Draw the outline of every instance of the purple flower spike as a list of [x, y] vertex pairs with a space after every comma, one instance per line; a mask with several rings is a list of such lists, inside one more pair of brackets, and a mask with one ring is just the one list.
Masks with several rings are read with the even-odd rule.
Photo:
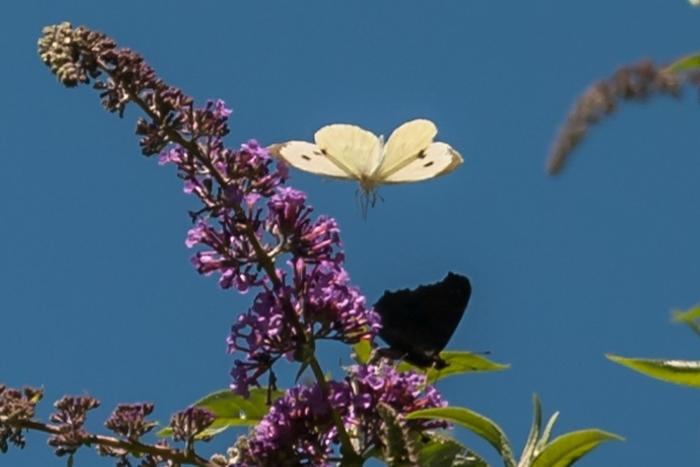
[[[194, 224], [187, 234], [186, 245], [196, 250], [191, 261], [201, 275], [217, 274], [220, 287], [245, 293], [252, 287], [265, 287], [256, 297], [254, 306], [233, 326], [228, 342], [230, 351], [245, 353], [233, 372], [235, 390], [243, 393], [282, 356], [304, 359], [313, 345], [312, 339], [329, 338], [348, 343], [371, 337], [378, 331], [379, 320], [356, 288], [352, 287], [343, 266], [344, 256], [341, 248], [339, 226], [333, 218], [321, 216], [315, 218], [304, 193], [283, 185], [289, 176], [287, 166], [272, 159], [264, 146], [251, 139], [236, 150], [225, 147], [223, 139], [229, 132], [230, 109], [220, 100], [208, 101], [204, 107], [196, 107], [190, 97], [160, 79], [142, 57], [128, 49], [118, 49], [115, 43], [103, 35], [65, 23], [46, 29], [39, 45], [40, 56], [66, 86], [95, 81], [95, 87], [102, 91], [103, 105], [110, 111], [122, 114], [129, 101], [146, 110], [146, 115], [136, 125], [144, 155], [160, 154], [159, 163], [174, 165], [184, 184], [184, 191], [200, 200], [203, 208], [191, 214]], [[285, 260], [294, 268], [293, 274], [277, 269]], [[285, 276], [293, 277], [293, 287], [285, 282]]]
[[153, 429], [157, 424], [156, 422], [148, 421], [145, 418], [153, 412], [154, 406], [152, 403], [137, 403], [135, 404], [119, 404], [105, 424], [107, 428], [122, 436], [131, 440], [136, 440]]
[[244, 352], [248, 361], [238, 363], [232, 374], [235, 381], [232, 387], [238, 394], [247, 394], [248, 386], [258, 384], [257, 379], [270, 367], [270, 363], [286, 355], [296, 355], [303, 341], [288, 315], [287, 309], [293, 312], [296, 320], [301, 323], [306, 335], [318, 339], [333, 339], [349, 344], [357, 343], [362, 339], [371, 339], [380, 329], [380, 320], [377, 314], [365, 306], [365, 299], [356, 288], [349, 285], [349, 278], [345, 270], [332, 262], [326, 261], [310, 266], [298, 257], [290, 266], [293, 270], [293, 286], [287, 286], [278, 291], [267, 290], [258, 294], [252, 307], [238, 318], [237, 323], [232, 326], [231, 333], [227, 341], [229, 352]]
[[[227, 342], [229, 352], [237, 354], [232, 373], [232, 389], [243, 395], [283, 357], [319, 368], [313, 352], [319, 339], [332, 339], [349, 344], [374, 337], [380, 327], [379, 318], [350, 280], [345, 268], [338, 223], [330, 217], [316, 216], [304, 193], [284, 186], [288, 177], [287, 167], [271, 158], [266, 148], [253, 139], [235, 149], [227, 148], [222, 140], [229, 132], [230, 109], [219, 99], [198, 107], [182, 91], [166, 84], [139, 55], [128, 49], [121, 49], [105, 35], [65, 23], [46, 28], [38, 46], [41, 57], [65, 86], [93, 82], [106, 109], [122, 116], [128, 103], [134, 103], [146, 112], [136, 127], [143, 155], [160, 155], [159, 163], [174, 165], [187, 193], [202, 202], [198, 210], [190, 213], [193, 223], [185, 242], [194, 251], [192, 263], [201, 275], [216, 275], [220, 287], [244, 292], [258, 286], [253, 305], [234, 322]], [[356, 460], [371, 447], [381, 443], [382, 423], [378, 408], [395, 411], [398, 417], [411, 410], [442, 405], [439, 395], [431, 388], [425, 389], [425, 379], [412, 373], [399, 373], [387, 366], [354, 367], [344, 381], [294, 387], [273, 405], [270, 411], [240, 448], [240, 465], [325, 465], [338, 454], [337, 444], [342, 442], [342, 455], [353, 455], [355, 440], [360, 444], [355, 453]], [[61, 454], [70, 453], [86, 438], [82, 428], [85, 414], [97, 401], [76, 398], [63, 400], [55, 418], [66, 432], [51, 439]], [[212, 420], [210, 414], [193, 409], [177, 414], [171, 425], [176, 438], [190, 443]], [[114, 426], [122, 432], [136, 434], [147, 429], [139, 408], [128, 408], [115, 415]], [[438, 426], [440, 422], [412, 421], [406, 428]], [[270, 385], [274, 386], [274, 373], [270, 374]], [[106, 450], [107, 455], [121, 455]]]

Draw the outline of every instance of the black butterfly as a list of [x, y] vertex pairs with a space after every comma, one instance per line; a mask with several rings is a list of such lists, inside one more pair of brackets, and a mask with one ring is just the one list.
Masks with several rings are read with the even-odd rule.
[[382, 317], [382, 328], [379, 334], [390, 347], [382, 352], [383, 355], [401, 359], [420, 367], [433, 367], [438, 369], [446, 367], [447, 363], [438, 354], [444, 349], [459, 323], [466, 309], [471, 293], [471, 286], [468, 277], [450, 272], [443, 280], [434, 284], [420, 286], [414, 290], [405, 289], [392, 292], [387, 290], [374, 306], [375, 311]]

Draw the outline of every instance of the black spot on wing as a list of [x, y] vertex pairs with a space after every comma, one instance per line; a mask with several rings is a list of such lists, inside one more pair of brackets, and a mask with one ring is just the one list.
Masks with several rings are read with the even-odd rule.
[[[319, 157], [325, 156], [327, 155], [324, 150], [320, 149], [322, 150], [315, 150], [311, 153], [313, 157], [314, 156]], [[301, 158], [302, 158], [307, 161], [311, 161], [312, 157], [308, 155], [302, 153]]]
[[466, 309], [471, 293], [471, 286], [468, 278], [451, 272], [441, 281], [434, 284], [420, 286], [413, 290], [405, 289], [393, 292], [386, 291], [374, 306], [382, 321], [382, 328], [379, 334], [394, 354], [417, 366], [442, 368], [447, 364], [439, 358], [439, 353], [444, 349], [459, 323]]
[[425, 150], [422, 150], [417, 156], [418, 159], [423, 159], [427, 157], [427, 152], [426, 154]]
[[429, 167], [433, 165], [434, 165], [434, 161], [431, 161], [426, 163], [422, 166], [426, 167]]

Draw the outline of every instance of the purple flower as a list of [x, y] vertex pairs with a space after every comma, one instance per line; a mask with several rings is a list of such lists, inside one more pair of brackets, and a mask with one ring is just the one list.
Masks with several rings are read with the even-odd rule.
[[265, 290], [256, 296], [252, 307], [245, 313], [239, 316], [236, 323], [232, 327], [227, 342], [229, 353], [242, 352], [246, 355], [246, 361], [236, 360], [231, 374], [233, 379], [231, 387], [238, 394], [247, 395], [249, 386], [258, 384], [257, 379], [269, 369], [274, 362], [282, 356], [294, 352], [299, 339], [296, 330], [285, 317], [284, 304], [281, 297], [271, 290]]
[[57, 424], [60, 428], [61, 433], [50, 436], [47, 444], [56, 448], [55, 451], [56, 455], [61, 456], [75, 453], [80, 446], [85, 443], [89, 436], [86, 430], [83, 428], [86, 420], [87, 412], [99, 406], [99, 401], [89, 396], [65, 396], [53, 404], [56, 410], [50, 417], [51, 422]]
[[340, 245], [339, 228], [337, 222], [332, 218], [324, 216], [320, 216], [313, 222], [306, 222], [301, 226], [295, 247], [295, 253], [299, 256], [334, 261], [341, 264], [344, 260], [344, 254], [340, 251], [334, 251], [334, 247]]
[[187, 152], [180, 146], [173, 146], [160, 153], [159, 159], [159, 165], [174, 164], [179, 165], [184, 163], [187, 157]]
[[298, 386], [288, 390], [285, 395], [275, 402], [265, 417], [253, 429], [238, 460], [241, 465], [329, 465], [329, 458], [337, 441], [337, 434], [331, 418], [331, 409], [342, 413], [348, 411], [351, 396], [347, 383], [329, 382], [329, 398], [324, 397], [319, 385]]
[[154, 407], [153, 403], [137, 403], [135, 404], [119, 404], [105, 424], [107, 428], [122, 436], [131, 440], [136, 440], [153, 429], [158, 423], [146, 420], [146, 416], [150, 415], [153, 411]]
[[215, 419], [215, 415], [205, 408], [197, 407], [190, 407], [182, 411], [178, 412], [171, 417], [170, 424], [173, 434], [174, 441], [183, 441], [190, 442], [196, 435], [200, 433], [213, 423]]
[[336, 263], [329, 261], [323, 261], [310, 267], [302, 268], [302, 260], [298, 259], [295, 270], [295, 289], [304, 293], [306, 300], [306, 321], [320, 324], [320, 329], [315, 336], [319, 338], [326, 338], [330, 336], [349, 344], [354, 344], [363, 339], [370, 339], [380, 330], [380, 318], [374, 311], [366, 307], [366, 298], [360, 294], [358, 289], [349, 285], [349, 277], [346, 271]]
[[15, 445], [21, 448], [25, 447], [26, 442], [22, 428], [14, 426], [5, 422], [20, 421], [26, 421], [30, 420], [34, 417], [36, 406], [43, 396], [43, 389], [28, 387], [21, 389], [10, 388], [0, 383], [0, 454], [7, 452], [10, 443]]
[[278, 188], [276, 193], [269, 199], [268, 208], [270, 213], [267, 223], [268, 230], [285, 238], [285, 242], [288, 249], [294, 256], [304, 258], [310, 261], [332, 260], [342, 262], [344, 257], [340, 251], [340, 243], [339, 228], [335, 220], [321, 215], [315, 220], [310, 219], [313, 208], [306, 205], [306, 195], [300, 191], [288, 188]]
[[232, 113], [231, 109], [226, 107], [224, 101], [220, 99], [215, 100], [212, 106], [211, 102], [207, 107], [212, 109], [212, 113], [215, 118], [226, 121]]
[[[442, 407], [447, 405], [435, 387], [427, 385], [426, 376], [412, 371], [400, 372], [394, 367], [386, 364], [378, 365], [356, 365], [350, 368], [348, 378], [354, 382], [354, 387], [356, 391], [354, 403], [357, 416], [361, 419], [370, 422], [366, 429], [371, 430], [371, 425], [379, 420], [371, 418], [376, 413], [376, 409], [379, 404], [386, 404], [399, 413], [408, 413], [416, 410], [435, 407]], [[443, 427], [447, 425], [441, 421], [420, 420], [411, 422], [424, 429], [427, 428]]]
[[297, 222], [300, 217], [307, 217], [311, 209], [305, 206], [307, 196], [303, 193], [291, 187], [283, 187], [277, 189], [277, 191], [270, 199], [268, 203], [270, 225], [275, 226], [281, 234], [290, 234], [294, 232]]
[[[339, 414], [348, 432], [355, 434], [361, 453], [373, 447], [381, 447], [384, 422], [378, 411], [379, 404], [389, 405], [399, 416], [421, 408], [440, 407], [445, 404], [432, 386], [426, 386], [425, 376], [410, 372], [399, 372], [394, 368], [385, 364], [365, 366], [355, 366], [351, 368], [344, 382], [328, 382], [329, 392], [325, 398], [318, 384], [293, 387], [274, 403], [265, 417], [251, 432], [243, 443], [239, 443], [238, 462], [242, 465], [328, 465], [339, 442], [336, 427], [331, 420], [331, 409]], [[404, 421], [409, 429], [418, 430], [446, 426], [441, 422], [420, 420]]]
[[[309, 266], [299, 258], [289, 265], [293, 270], [293, 284], [278, 290], [266, 290], [256, 296], [253, 306], [238, 318], [237, 323], [233, 325], [227, 342], [230, 353], [242, 352], [246, 354], [247, 362], [238, 362], [232, 373], [234, 380], [232, 387], [237, 393], [246, 394], [250, 384], [257, 384], [257, 378], [269, 368], [270, 364], [283, 356], [303, 355], [300, 346], [304, 342], [293, 320], [300, 323], [305, 335], [318, 339], [332, 339], [353, 345], [363, 339], [370, 339], [379, 331], [380, 323], [379, 316], [365, 305], [365, 299], [356, 288], [349, 285], [349, 277], [344, 269], [332, 262], [326, 261]], [[292, 319], [288, 313], [294, 313]]]

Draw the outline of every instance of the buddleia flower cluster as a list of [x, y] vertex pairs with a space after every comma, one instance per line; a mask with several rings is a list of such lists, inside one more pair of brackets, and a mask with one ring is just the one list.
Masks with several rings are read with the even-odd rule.
[[[99, 91], [104, 108], [121, 116], [128, 104], [134, 104], [146, 114], [135, 126], [144, 156], [157, 155], [161, 165], [174, 166], [187, 194], [201, 201], [201, 209], [190, 213], [193, 224], [186, 237], [186, 245], [193, 250], [192, 263], [200, 275], [217, 275], [219, 287], [245, 293], [254, 291], [251, 307], [238, 315], [227, 339], [228, 351], [235, 356], [230, 389], [246, 397], [253, 386], [267, 385], [271, 395], [277, 383], [273, 365], [282, 358], [312, 369], [316, 382], [291, 388], [272, 404], [266, 417], [236, 444], [231, 462], [236, 465], [295, 465], [299, 463], [325, 464], [338, 450], [346, 458], [358, 459], [382, 444], [383, 413], [403, 414], [420, 408], [441, 407], [445, 403], [423, 375], [398, 371], [384, 363], [353, 365], [341, 381], [327, 381], [314, 354], [319, 340], [334, 340], [350, 345], [366, 340], [371, 341], [380, 329], [380, 320], [345, 271], [339, 225], [332, 217], [316, 216], [304, 193], [286, 185], [287, 167], [271, 158], [266, 148], [253, 139], [232, 150], [224, 144], [231, 110], [219, 99], [198, 107], [180, 90], [166, 84], [136, 52], [119, 48], [105, 35], [65, 23], [46, 28], [39, 44], [39, 55], [63, 84], [70, 87], [89, 83]], [[443, 422], [400, 420], [399, 425], [409, 431], [444, 426]], [[120, 433], [143, 433], [150, 425], [121, 423]], [[119, 417], [129, 419], [129, 414], [149, 412], [148, 407], [132, 408], [122, 408]], [[175, 425], [188, 434], [186, 420], [179, 420]], [[212, 423], [204, 414], [196, 420]]]
[[[384, 422], [379, 412], [379, 407], [387, 407], [398, 413], [408, 413], [415, 410], [446, 405], [435, 388], [426, 385], [425, 376], [409, 372], [400, 373], [394, 367], [384, 364], [372, 365], [356, 365], [350, 368], [344, 381], [331, 383], [329, 397], [324, 397], [319, 385], [299, 386], [289, 390], [273, 404], [268, 414], [253, 430], [250, 436], [239, 440], [232, 465], [329, 465], [337, 438], [337, 433], [331, 419], [331, 411], [335, 410], [343, 418], [343, 423], [354, 436], [360, 452], [366, 452], [371, 448], [380, 449], [385, 448], [386, 440], [382, 431]], [[444, 428], [446, 424], [440, 421], [418, 420], [407, 423], [415, 429]]]

